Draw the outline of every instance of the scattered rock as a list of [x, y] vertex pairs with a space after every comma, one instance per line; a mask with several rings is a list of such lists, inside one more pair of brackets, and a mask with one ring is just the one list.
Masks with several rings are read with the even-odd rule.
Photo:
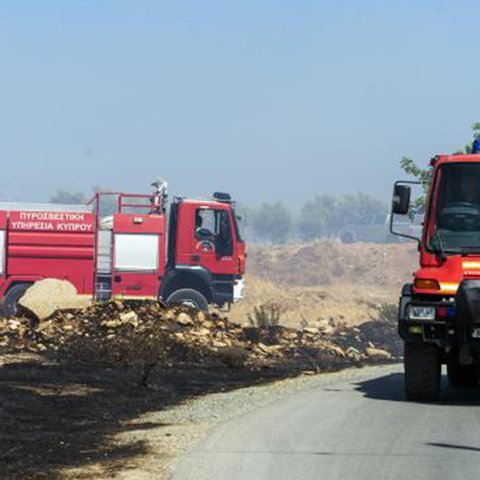
[[111, 329], [114, 328], [116, 328], [122, 325], [122, 322], [118, 320], [105, 320], [100, 323], [101, 326]]
[[189, 326], [194, 324], [194, 323], [191, 317], [187, 314], [183, 312], [177, 316], [177, 323], [184, 326]]
[[9, 320], [8, 325], [10, 330], [15, 331], [20, 327], [21, 323], [17, 320]]
[[340, 347], [333, 345], [329, 345], [328, 349], [333, 352], [340, 357], [343, 358], [347, 355], [346, 354]]
[[368, 346], [365, 350], [367, 355], [370, 357], [372, 357], [384, 359], [391, 359], [392, 357], [391, 353], [381, 349], [369, 347]]
[[267, 354], [273, 352], [272, 347], [266, 345], [260, 342], [257, 346], [259, 350]]
[[357, 361], [361, 360], [363, 356], [359, 350], [353, 347], [349, 347], [345, 352], [347, 356], [348, 357], [356, 361]]
[[331, 320], [327, 319], [319, 319], [317, 322], [317, 326], [319, 330], [323, 333], [328, 335], [332, 334], [335, 330], [335, 328]]
[[202, 327], [198, 329], [191, 332], [191, 335], [195, 336], [199, 336], [204, 337], [209, 335], [210, 334], [210, 330], [207, 328]]
[[129, 323], [133, 325], [138, 325], [138, 315], [134, 311], [130, 311], [119, 315], [120, 322], [123, 323]]
[[282, 326], [262, 328], [232, 324], [217, 314], [200, 313], [181, 306], [167, 307], [157, 301], [123, 301], [118, 298], [106, 303], [97, 303], [85, 309], [75, 310], [58, 310], [48, 318], [39, 322], [27, 317], [0, 319], [0, 351], [4, 353], [31, 352], [52, 354], [55, 359], [82, 362], [101, 362], [109, 364], [171, 366], [177, 362], [207, 366], [220, 362], [231, 368], [272, 368], [279, 367], [298, 372], [305, 370], [324, 371], [369, 361], [386, 361], [402, 354], [393, 323], [371, 321], [353, 328], [340, 322], [334, 327], [331, 320], [299, 330]]
[[321, 329], [321, 332], [325, 335], [332, 335], [336, 332], [336, 328], [335, 327], [331, 325], [327, 325]]
[[298, 336], [298, 332], [294, 331], [286, 331], [284, 332], [283, 333], [283, 338], [287, 340], [293, 340], [297, 338]]

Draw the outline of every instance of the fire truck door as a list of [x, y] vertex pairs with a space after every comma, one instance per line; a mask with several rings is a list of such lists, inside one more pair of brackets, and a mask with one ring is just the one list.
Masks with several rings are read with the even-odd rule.
[[114, 259], [112, 273], [112, 296], [121, 296], [125, 298], [137, 299], [148, 298], [157, 298], [159, 286], [160, 243], [161, 235], [157, 234], [149, 233], [136, 234], [132, 233], [114, 233]]
[[193, 248], [192, 263], [201, 265], [216, 274], [230, 274], [235, 266], [234, 246], [234, 239], [231, 219], [229, 210], [224, 209], [198, 208], [195, 213], [195, 226]]
[[114, 213], [113, 234], [112, 277], [111, 276], [112, 296], [120, 296], [133, 299], [152, 298], [158, 298], [160, 279], [164, 272], [165, 264], [165, 215]]

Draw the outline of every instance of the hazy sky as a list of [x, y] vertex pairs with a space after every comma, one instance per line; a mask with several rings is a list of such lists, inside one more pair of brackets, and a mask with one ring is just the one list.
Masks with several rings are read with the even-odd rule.
[[208, 195], [215, 190], [230, 191], [246, 204], [282, 199], [294, 206], [317, 193], [340, 193], [364, 191], [379, 197], [389, 197], [393, 180], [402, 176], [397, 166], [399, 158], [406, 153], [425, 164], [433, 153], [454, 151], [470, 138], [469, 124], [480, 119], [480, 1], [259, 0], [185, 1], [99, 0], [0, 0], [0, 192], [10, 200], [44, 200], [58, 187], [88, 191], [93, 183], [117, 189], [143, 190], [158, 174], [168, 178], [172, 192], [191, 196]]

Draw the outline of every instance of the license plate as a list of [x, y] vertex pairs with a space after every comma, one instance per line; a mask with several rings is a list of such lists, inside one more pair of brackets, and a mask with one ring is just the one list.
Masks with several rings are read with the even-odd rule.
[[476, 339], [480, 339], [480, 328], [473, 328], [472, 331], [472, 338]]

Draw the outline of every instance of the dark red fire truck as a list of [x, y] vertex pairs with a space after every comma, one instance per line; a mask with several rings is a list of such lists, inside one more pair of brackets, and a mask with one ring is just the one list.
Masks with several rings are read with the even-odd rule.
[[[45, 278], [66, 279], [76, 287], [78, 293], [103, 302], [114, 297], [139, 300], [160, 298], [169, 304], [180, 303], [206, 311], [209, 304], [225, 307], [242, 298], [244, 289], [245, 244], [241, 237], [234, 205], [229, 194], [215, 192], [213, 200], [194, 200], [177, 197], [167, 206], [166, 183], [155, 182], [156, 191], [150, 195], [105, 192], [99, 193], [86, 205], [28, 204], [0, 204], [0, 298], [3, 316], [16, 314], [18, 300], [33, 283]], [[105, 204], [110, 210], [105, 213]]]

